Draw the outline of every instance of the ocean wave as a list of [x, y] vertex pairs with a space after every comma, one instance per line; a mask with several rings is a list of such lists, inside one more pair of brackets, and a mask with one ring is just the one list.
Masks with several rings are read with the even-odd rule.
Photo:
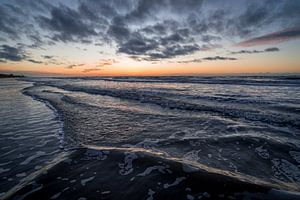
[[298, 87], [300, 83], [300, 76], [298, 75], [290, 76], [292, 75], [282, 76], [265, 76], [259, 75], [261, 76], [156, 76], [148, 77], [150, 76], [142, 77], [144, 76], [134, 77], [94, 77], [82, 78], [74, 77], [73, 80], [79, 80], [77, 79], [86, 80], [101, 80], [117, 82], [146, 83], [185, 83], [208, 84], [215, 84], [246, 85], [269, 86], [294, 86]]
[[[172, 161], [176, 162], [186, 167], [184, 172], [202, 169], [208, 169], [213, 172], [218, 172], [213, 179], [220, 179], [219, 174], [250, 183], [258, 181], [269, 184], [274, 188], [299, 191], [300, 180], [298, 155], [300, 151], [298, 112], [295, 108], [299, 105], [296, 92], [289, 100], [283, 88], [274, 88], [274, 98], [270, 100], [267, 95], [260, 97], [257, 88], [253, 89], [239, 86], [235, 89], [242, 94], [216, 91], [209, 91], [210, 87], [206, 88], [203, 94], [199, 92], [199, 87], [194, 85], [186, 85], [178, 87], [167, 85], [154, 85], [151, 91], [151, 85], [132, 85], [121, 85], [112, 78], [107, 86], [100, 78], [80, 78], [76, 79], [46, 79], [35, 80], [34, 86], [25, 89], [24, 93], [49, 104], [55, 109], [64, 125], [64, 142], [66, 150], [86, 146], [91, 149], [90, 145], [101, 146], [96, 148], [97, 152], [91, 153], [91, 157], [84, 157], [83, 160], [93, 161], [95, 154], [97, 162], [107, 160], [112, 154], [103, 151], [122, 151], [123, 158], [117, 163], [119, 176], [132, 176], [127, 181], [132, 182], [142, 177], [150, 178], [159, 174], [168, 174], [169, 167], [161, 163]], [[149, 153], [153, 156], [148, 160], [142, 161], [153, 163], [143, 170], [136, 172], [135, 164], [139, 158], [140, 152], [142, 157]], [[166, 183], [155, 183], [165, 189], [164, 185], [172, 187], [188, 180], [182, 178], [182, 172], [180, 172]], [[196, 194], [184, 193], [193, 197], [217, 197], [209, 191], [202, 190]], [[146, 188], [145, 195], [156, 197], [158, 191], [153, 188]], [[81, 180], [91, 180], [85, 184], [96, 181], [97, 174], [89, 174]], [[229, 195], [221, 193], [217, 195], [232, 196], [250, 194], [244, 191]], [[267, 196], [252, 196], [263, 199], [270, 199], [268, 195], [274, 191], [268, 190]], [[106, 190], [98, 193], [113, 194], [110, 190]], [[62, 191], [56, 191], [53, 195], [63, 195]], [[84, 166], [89, 168], [94, 164], [88, 163]], [[108, 166], [117, 167], [109, 162]], [[190, 88], [198, 90], [192, 92]], [[271, 91], [268, 87], [265, 91]], [[212, 184], [210, 177], [208, 182]], [[234, 190], [229, 187], [229, 191]]]
[[[272, 124], [284, 127], [289, 126], [300, 129], [300, 123], [298, 119], [299, 113], [296, 108], [277, 106], [280, 110], [276, 110], [276, 105], [264, 106], [266, 101], [258, 100], [251, 100], [232, 98], [216, 97], [194, 96], [192, 99], [200, 99], [205, 101], [191, 101], [191, 97], [186, 94], [183, 99], [182, 95], [152, 91], [129, 89], [103, 88], [99, 87], [95, 88], [84, 85], [79, 85], [79, 86], [67, 84], [60, 85], [47, 82], [46, 84], [52, 86], [68, 91], [79, 92], [84, 92], [90, 94], [108, 96], [128, 100], [133, 100], [143, 104], [152, 104], [157, 105], [163, 108], [173, 109], [194, 112], [206, 112], [211, 113], [225, 117], [237, 119], [243, 119], [251, 121], [257, 121], [268, 124]], [[73, 103], [82, 103], [77, 101], [73, 98]], [[64, 98], [70, 102], [71, 98]], [[294, 110], [296, 112], [289, 112], [290, 110]], [[279, 112], [282, 111], [288, 111], [286, 112]]]

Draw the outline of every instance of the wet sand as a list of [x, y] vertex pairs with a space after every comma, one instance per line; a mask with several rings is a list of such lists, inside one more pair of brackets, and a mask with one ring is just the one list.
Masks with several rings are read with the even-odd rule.
[[230, 176], [230, 174], [226, 175], [195, 168], [179, 162], [158, 157], [150, 153], [136, 151], [112, 150], [105, 150], [81, 148], [73, 151], [70, 155], [65, 156], [62, 160], [55, 164], [49, 169], [41, 169], [40, 173], [21, 187], [16, 187], [7, 194], [6, 199], [150, 199], [241, 199], [247, 198], [254, 199], [295, 199], [300, 198], [300, 193], [294, 193], [282, 192], [273, 188], [274, 186], [247, 182]]

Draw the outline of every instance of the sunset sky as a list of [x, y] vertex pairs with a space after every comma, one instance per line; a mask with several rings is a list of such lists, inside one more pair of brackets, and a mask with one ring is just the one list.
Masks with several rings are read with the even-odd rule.
[[29, 75], [80, 75], [84, 76], [105, 75], [187, 75], [210, 74], [261, 73], [300, 73], [300, 0], [294, 0], [183, 0], [50, 0], [0, 0], [0, 73], [8, 72], [21, 73]]

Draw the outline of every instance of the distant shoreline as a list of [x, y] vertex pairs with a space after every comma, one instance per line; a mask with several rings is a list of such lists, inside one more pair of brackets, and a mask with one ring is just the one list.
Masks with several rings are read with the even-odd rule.
[[[91, 75], [61, 74], [38, 74], [30, 73], [32, 74], [27, 74], [23, 71], [18, 72], [14, 71], [11, 72], [7, 71], [2, 71], [4, 72], [0, 73], [0, 78], [12, 78], [29, 77], [33, 77], [64, 78], [93, 78], [100, 77], [98, 78], [119, 77], [132, 77], [136, 78], [141, 77], [190, 77], [277, 77], [282, 76], [287, 77], [293, 79], [300, 79], [300, 73], [296, 72], [292, 73], [236, 73], [214, 74], [180, 74], [158, 75], [102, 75]], [[18, 74], [22, 73], [21, 75], [17, 75], [12, 73], [16, 73]], [[25, 75], [23, 75], [23, 72], [24, 72]]]
[[24, 77], [24, 75], [20, 75], [8, 74], [0, 74], [0, 78], [17, 78]]

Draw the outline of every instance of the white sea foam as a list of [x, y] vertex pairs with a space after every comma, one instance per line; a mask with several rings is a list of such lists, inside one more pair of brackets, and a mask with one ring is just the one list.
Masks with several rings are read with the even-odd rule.
[[169, 184], [167, 183], [162, 186], [166, 189], [170, 187], [178, 185], [178, 184], [186, 179], [186, 177], [180, 177], [176, 178], [176, 179], [173, 183]]
[[50, 199], [57, 199], [61, 194], [61, 192], [56, 193], [58, 194], [53, 195]]
[[10, 169], [8, 168], [0, 168], [0, 174], [6, 172], [10, 171]]
[[155, 190], [154, 192], [151, 188], [148, 190], [148, 195], [147, 200], [153, 200], [153, 195], [155, 194]]
[[162, 173], [165, 174], [165, 171], [166, 167], [164, 166], [151, 166], [153, 167], [148, 167], [145, 171], [139, 174], [136, 175], [139, 176], [145, 176], [151, 173], [152, 171], [157, 170]]
[[26, 175], [26, 173], [24, 172], [22, 173], [16, 174], [16, 177], [25, 177]]
[[86, 182], [89, 182], [93, 180], [94, 180], [95, 176], [94, 176], [84, 179], [81, 180], [81, 185], [84, 186], [88, 183]]
[[133, 160], [134, 160], [138, 158], [136, 154], [132, 152], [126, 152], [125, 154], [124, 163], [119, 163], [119, 167], [120, 167], [119, 173], [122, 175], [126, 175], [130, 174], [133, 170]]

